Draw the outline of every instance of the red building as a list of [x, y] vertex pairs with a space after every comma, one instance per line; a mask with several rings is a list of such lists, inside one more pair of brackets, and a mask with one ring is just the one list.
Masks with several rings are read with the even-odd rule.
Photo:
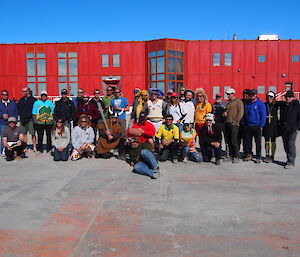
[[120, 81], [119, 85], [126, 97], [131, 101], [134, 88], [146, 89], [150, 87], [156, 87], [166, 91], [170, 89], [177, 90], [182, 87], [193, 89], [203, 87], [207, 92], [211, 100], [217, 92], [224, 93], [227, 87], [234, 87], [239, 94], [245, 88], [256, 88], [262, 96], [270, 90], [277, 92], [282, 92], [289, 88], [300, 92], [300, 40], [207, 40], [195, 41], [171, 39], [159, 39], [161, 40], [122, 42], [95, 42], [24, 44], [0, 44], [0, 89], [7, 89], [12, 97], [20, 98], [21, 88], [27, 85], [32, 89], [35, 95], [46, 89], [51, 96], [58, 96], [62, 88], [68, 88], [72, 95], [76, 95], [78, 86], [82, 88], [92, 95], [94, 88], [105, 90], [104, 80], [110, 76]]

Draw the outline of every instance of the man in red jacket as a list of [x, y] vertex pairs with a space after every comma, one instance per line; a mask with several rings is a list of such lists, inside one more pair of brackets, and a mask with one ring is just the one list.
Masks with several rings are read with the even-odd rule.
[[140, 143], [149, 143], [152, 149], [154, 149], [154, 143], [153, 138], [155, 134], [156, 131], [155, 128], [152, 123], [146, 120], [146, 116], [144, 112], [141, 112], [139, 118], [137, 122], [134, 122], [133, 120], [133, 126], [127, 130], [127, 137], [137, 137]]

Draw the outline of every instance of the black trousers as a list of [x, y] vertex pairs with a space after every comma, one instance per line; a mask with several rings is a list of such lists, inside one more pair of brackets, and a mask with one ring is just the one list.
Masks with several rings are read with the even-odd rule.
[[169, 153], [171, 153], [171, 157], [174, 161], [174, 159], [178, 159], [179, 144], [175, 142], [172, 143], [167, 146], [164, 146], [161, 150], [159, 158], [160, 161], [166, 161], [168, 159]]
[[47, 151], [51, 151], [52, 147], [51, 136], [51, 130], [53, 126], [54, 125], [46, 125], [36, 124], [35, 127], [37, 132], [38, 138], [37, 151], [43, 152], [43, 143], [44, 131], [46, 131], [46, 140], [47, 144], [46, 145], [46, 149]]
[[22, 142], [21, 146], [17, 146], [12, 149], [12, 151], [11, 151], [6, 148], [5, 147], [5, 152], [6, 158], [9, 162], [10, 161], [14, 159], [14, 152], [16, 152], [17, 156], [21, 156], [22, 152], [23, 153], [27, 146], [26, 143]]
[[201, 150], [204, 162], [210, 162], [213, 156], [218, 160], [221, 158], [221, 145], [218, 147], [217, 148], [211, 145], [203, 145], [202, 147], [201, 145]]
[[254, 137], [256, 148], [256, 154], [257, 158], [261, 158], [261, 149], [262, 135], [262, 131], [260, 127], [258, 126], [245, 126], [244, 129], [244, 134], [245, 146], [244, 153], [247, 155], [253, 155], [252, 148], [252, 143]]
[[284, 147], [284, 149], [287, 155], [287, 163], [291, 165], [293, 165], [295, 164], [296, 152], [296, 146], [297, 130], [296, 132], [288, 133], [284, 133], [282, 136]]
[[239, 150], [239, 137], [238, 139], [239, 131], [239, 126], [233, 125], [229, 123], [226, 123], [225, 126], [225, 131], [226, 139], [228, 144], [229, 150], [229, 156], [233, 158], [238, 158], [240, 157]]

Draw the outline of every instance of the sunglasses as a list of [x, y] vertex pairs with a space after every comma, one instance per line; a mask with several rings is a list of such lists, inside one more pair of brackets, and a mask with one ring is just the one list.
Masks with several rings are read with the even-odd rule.
[[170, 121], [174, 120], [169, 118], [167, 119], [166, 120], [166, 121]]
[[119, 92], [115, 91], [116, 94], [120, 94], [122, 92]]
[[78, 95], [80, 93], [85, 93], [82, 91], [78, 91]]
[[111, 89], [107, 89], [107, 91], [114, 91]]
[[83, 120], [80, 122], [85, 123], [88, 121], [83, 121]]
[[196, 97], [205, 97], [203, 95], [199, 95]]
[[22, 92], [29, 92], [26, 90], [22, 90]]
[[3, 93], [2, 94], [3, 96], [7, 96], [9, 94]]
[[99, 92], [95, 92], [94, 95], [99, 95], [101, 93]]

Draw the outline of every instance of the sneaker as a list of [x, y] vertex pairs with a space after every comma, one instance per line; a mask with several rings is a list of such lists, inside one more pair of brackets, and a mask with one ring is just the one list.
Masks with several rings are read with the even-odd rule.
[[236, 164], [240, 162], [240, 159], [236, 157], [234, 159], [233, 157], [232, 163], [235, 163]]
[[174, 159], [172, 160], [173, 164], [178, 164], [178, 160], [176, 159]]
[[223, 160], [223, 162], [232, 162], [234, 160], [230, 157], [225, 157]]
[[158, 179], [160, 177], [160, 173], [161, 172], [158, 171], [154, 172], [151, 178], [152, 179]]
[[28, 158], [28, 157], [24, 151], [20, 156], [23, 158]]
[[267, 155], [264, 160], [265, 163], [270, 163], [271, 161], [271, 160], [270, 156]]
[[255, 159], [254, 163], [258, 164], [261, 163], [261, 159], [260, 158], [256, 158], [258, 159]]
[[187, 157], [186, 157], [184, 158], [183, 159], [183, 163], [187, 163]]
[[217, 159], [216, 158], [215, 165], [220, 165], [220, 161], [221, 160]]
[[246, 162], [247, 161], [251, 161], [252, 159], [252, 155], [246, 155], [246, 157], [242, 160]]
[[286, 169], [290, 169], [294, 167], [294, 165], [289, 163], [288, 163], [283, 167]]

